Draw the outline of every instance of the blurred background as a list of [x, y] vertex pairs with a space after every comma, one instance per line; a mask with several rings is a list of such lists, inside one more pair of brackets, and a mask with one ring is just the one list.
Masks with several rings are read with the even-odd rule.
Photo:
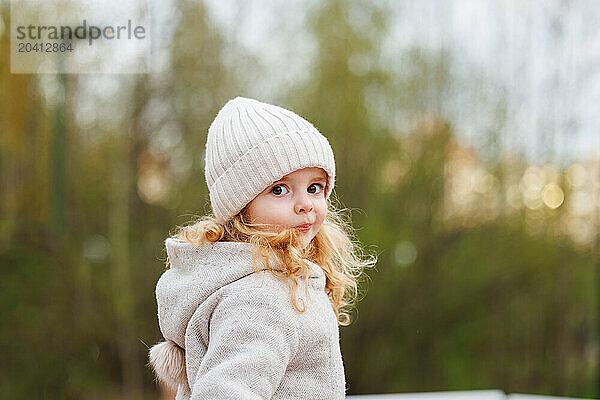
[[[239, 94], [283, 106], [305, 117], [330, 139], [337, 162], [336, 193], [340, 203], [352, 210], [352, 220], [366, 251], [379, 255], [379, 263], [363, 284], [353, 324], [340, 330], [349, 394], [486, 389], [578, 397], [600, 397], [599, 285], [600, 279], [600, 9], [595, 1], [340, 1], [289, 1], [175, 0], [152, 3], [152, 72], [148, 74], [10, 74], [10, 6], [5, 0], [0, 4], [0, 347], [5, 360], [0, 366], [0, 398], [91, 399], [157, 399], [162, 396], [147, 365], [147, 348], [161, 339], [156, 316], [155, 285], [165, 266], [164, 240], [178, 226], [210, 211], [203, 171], [206, 130], [222, 104]], [[57, 5], [29, 0], [33, 12], [42, 13]]]

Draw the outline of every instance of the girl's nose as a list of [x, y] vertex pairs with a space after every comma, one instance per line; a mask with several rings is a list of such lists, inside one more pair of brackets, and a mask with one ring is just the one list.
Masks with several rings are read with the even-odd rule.
[[294, 207], [296, 214], [304, 213], [302, 212], [307, 213], [313, 210], [312, 201], [305, 195], [304, 195], [297, 197]]

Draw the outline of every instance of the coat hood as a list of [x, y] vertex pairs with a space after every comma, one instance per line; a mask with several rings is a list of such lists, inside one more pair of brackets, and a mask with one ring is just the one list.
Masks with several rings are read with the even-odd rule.
[[[187, 325], [196, 309], [211, 295], [216, 291], [244, 277], [261, 270], [268, 269], [265, 264], [257, 259], [255, 270], [252, 244], [242, 242], [221, 242], [198, 244], [190, 243], [179, 239], [169, 238], [165, 242], [167, 254], [170, 262], [170, 268], [163, 273], [156, 286], [156, 297], [158, 305], [158, 318], [161, 331], [166, 339], [171, 340], [181, 347], [185, 349], [185, 333]], [[324, 287], [325, 281], [325, 274], [319, 266], [305, 259], [310, 268], [309, 276], [311, 283]], [[271, 266], [275, 271], [277, 266]]]

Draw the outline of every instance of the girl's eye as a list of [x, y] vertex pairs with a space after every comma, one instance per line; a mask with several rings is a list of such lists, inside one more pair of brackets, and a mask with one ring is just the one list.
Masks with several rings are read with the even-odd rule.
[[[281, 184], [280, 184], [273, 187], [270, 192], [277, 196], [281, 196], [286, 194], [290, 192], [289, 191], [285, 185]], [[310, 185], [307, 189], [308, 193], [315, 194], [321, 193], [323, 189], [323, 185], [316, 183]]]
[[311, 184], [307, 189], [309, 193], [313, 194], [317, 194], [321, 192], [323, 188], [324, 187], [320, 184], [318, 184], [314, 183], [316, 184]]
[[271, 189], [271, 193], [272, 193], [277, 196], [280, 196], [288, 193], [288, 192], [287, 188], [283, 185], [276, 185]]

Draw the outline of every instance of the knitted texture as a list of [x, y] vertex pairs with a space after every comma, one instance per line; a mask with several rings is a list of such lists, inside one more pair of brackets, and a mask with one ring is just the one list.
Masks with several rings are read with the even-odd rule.
[[[164, 338], [185, 349], [185, 365], [187, 384], [179, 384], [175, 400], [198, 399], [345, 399], [345, 375], [340, 347], [337, 319], [325, 290], [325, 274], [319, 266], [309, 261], [310, 273], [306, 280], [301, 278], [295, 293], [300, 307], [305, 303], [306, 311], [302, 313], [292, 307], [287, 280], [275, 276], [261, 263], [257, 263], [258, 273], [254, 269], [252, 247], [249, 243], [221, 242], [198, 245], [170, 238], [165, 241], [171, 267], [159, 278], [156, 289], [159, 325]], [[307, 294], [303, 285], [308, 280]]]
[[205, 169], [205, 177], [210, 193], [211, 206], [217, 220], [222, 223], [230, 219], [267, 187], [284, 176], [296, 170], [311, 167], [320, 167], [326, 171], [328, 178], [326, 197], [330, 195], [335, 183], [335, 165], [333, 152], [327, 139], [309, 122], [289, 110], [252, 99], [236, 97], [224, 105], [209, 128], [206, 146]]

